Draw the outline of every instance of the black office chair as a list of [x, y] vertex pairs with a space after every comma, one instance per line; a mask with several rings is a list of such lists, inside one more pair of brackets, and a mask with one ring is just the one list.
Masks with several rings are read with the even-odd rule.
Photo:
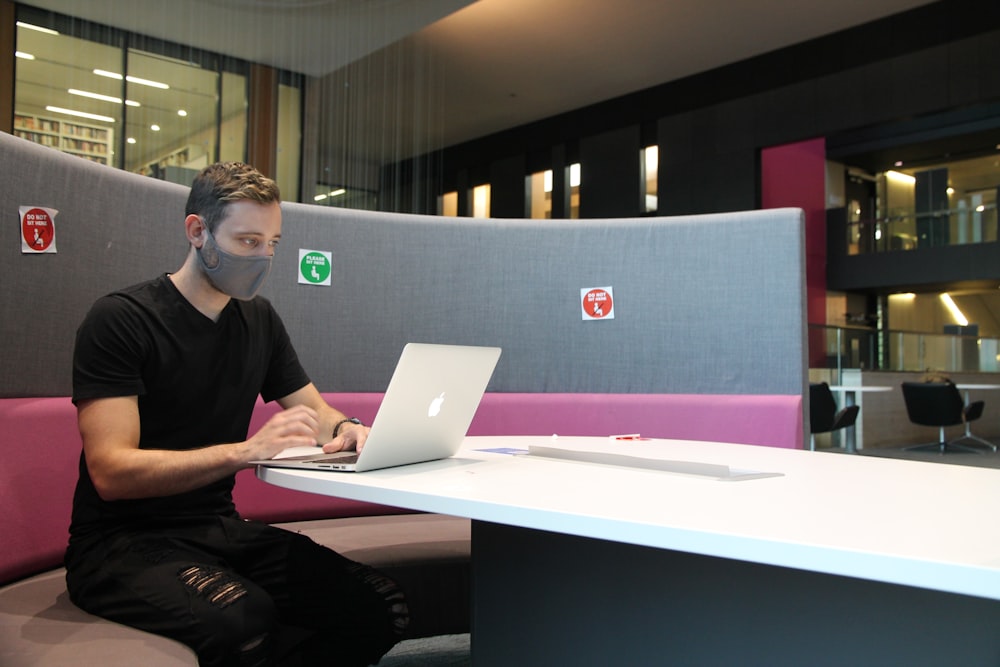
[[810, 450], [815, 450], [815, 434], [834, 431], [844, 428], [854, 426], [860, 409], [857, 405], [848, 406], [839, 410], [831, 390], [826, 382], [810, 383]]
[[[902, 387], [904, 399], [909, 420], [915, 424], [938, 427], [939, 431], [938, 443], [919, 445], [903, 448], [909, 450], [936, 449], [942, 454], [952, 451], [962, 451], [982, 453], [982, 449], [960, 444], [960, 440], [971, 439], [989, 447], [996, 451], [996, 445], [971, 435], [967, 424], [982, 417], [984, 406], [984, 401], [977, 401], [966, 404], [958, 388], [952, 382], [903, 382]], [[944, 427], [966, 425], [965, 435], [952, 441], [946, 441]]]

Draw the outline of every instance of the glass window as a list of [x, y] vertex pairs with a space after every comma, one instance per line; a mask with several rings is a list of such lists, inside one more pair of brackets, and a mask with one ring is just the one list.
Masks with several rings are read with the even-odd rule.
[[658, 211], [658, 146], [653, 145], [640, 150], [640, 164], [642, 179], [642, 190], [643, 196], [642, 211], [648, 213]]
[[[131, 103], [126, 118], [127, 139], [124, 169], [149, 175], [172, 182], [189, 185], [200, 169], [215, 161], [218, 130], [219, 74], [179, 60], [130, 48], [128, 52], [128, 71], [125, 77], [127, 96]], [[114, 69], [103, 75], [121, 80], [123, 74]]]
[[298, 201], [300, 184], [301, 144], [302, 129], [301, 125], [302, 111], [301, 89], [295, 85], [278, 84], [278, 101], [277, 172], [276, 179], [285, 201]]
[[44, 26], [18, 21], [16, 35], [14, 135], [106, 165], [116, 164], [115, 153], [123, 116], [123, 85], [119, 82], [95, 75], [94, 70], [120, 67], [122, 49], [62, 34]]
[[553, 174], [552, 170], [547, 170], [526, 176], [526, 217], [533, 219], [550, 219], [552, 215], [552, 204]]
[[357, 188], [348, 188], [335, 185], [317, 184], [314, 188], [314, 192], [311, 203], [318, 205], [335, 207], [348, 208], [359, 210], [377, 210], [377, 194], [373, 191]]
[[472, 217], [481, 218], [488, 218], [490, 215], [490, 205], [491, 187], [488, 183], [474, 187], [472, 193]]
[[[241, 74], [225, 71], [221, 74], [221, 119], [219, 137], [219, 159], [223, 161], [241, 161], [247, 158], [247, 120], [248, 112], [247, 89], [247, 77]], [[282, 187], [282, 196], [286, 196]]]
[[582, 169], [580, 163], [572, 163], [567, 169], [568, 173], [567, 204], [566, 208], [567, 212], [567, 217], [571, 219], [578, 219], [580, 216], [580, 196], [581, 174]]
[[458, 194], [456, 190], [451, 192], [445, 193], [438, 197], [438, 215], [454, 217], [458, 215]]
[[[22, 6], [18, 10], [14, 105], [16, 114], [14, 124], [16, 135], [97, 162], [189, 185], [196, 171], [217, 159], [246, 160], [247, 130], [247, 63], [238, 60]], [[284, 95], [280, 109], [297, 119], [302, 115], [294, 106], [294, 95]], [[289, 190], [297, 197], [298, 166], [283, 173], [291, 184]], [[294, 157], [298, 161], [299, 127], [283, 128], [296, 135]]]

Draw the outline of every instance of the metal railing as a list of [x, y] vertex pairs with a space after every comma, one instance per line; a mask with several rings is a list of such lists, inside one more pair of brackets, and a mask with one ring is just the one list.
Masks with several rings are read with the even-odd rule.
[[868, 328], [851, 328], [809, 324], [810, 367], [834, 369], [839, 372], [846, 369], [925, 372], [929, 370], [950, 373], [973, 372], [1000, 372], [1000, 338], [897, 331], [880, 331]]
[[847, 241], [848, 255], [911, 250], [920, 248], [992, 242], [998, 241], [998, 211], [995, 202], [972, 208], [949, 209], [927, 213], [900, 212], [874, 220], [847, 221]]

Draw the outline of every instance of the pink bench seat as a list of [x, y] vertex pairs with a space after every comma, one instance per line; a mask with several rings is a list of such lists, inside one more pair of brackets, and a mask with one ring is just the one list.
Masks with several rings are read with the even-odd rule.
[[[0, 530], [4, 543], [0, 553], [0, 665], [45, 664], [50, 657], [77, 652], [95, 664], [195, 664], [189, 650], [85, 614], [68, 601], [60, 569], [66, 542], [80, 449], [75, 408], [66, 397], [0, 399], [0, 422], [5, 460], [0, 469]], [[468, 631], [469, 522], [462, 519], [413, 514], [407, 510], [291, 491], [262, 483], [248, 469], [238, 474], [234, 497], [242, 515], [269, 522], [296, 522], [286, 525], [335, 548], [407, 580], [423, 616], [415, 636]], [[804, 438], [801, 396], [684, 395], [632, 395], [487, 393], [469, 431], [471, 435], [606, 435], [633, 432], [652, 437], [731, 442], [800, 449]], [[336, 393], [324, 397], [347, 414], [371, 423], [382, 397], [376, 393]], [[252, 418], [251, 433], [278, 410], [278, 405], [259, 403]]]

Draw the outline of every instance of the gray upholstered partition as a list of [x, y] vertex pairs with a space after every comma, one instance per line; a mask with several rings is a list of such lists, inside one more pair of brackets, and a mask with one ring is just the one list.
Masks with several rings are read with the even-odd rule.
[[[0, 339], [3, 343], [0, 371], [0, 397], [64, 395], [70, 394], [72, 346], [75, 330], [93, 300], [118, 286], [132, 284], [179, 266], [187, 246], [181, 223], [187, 188], [122, 172], [0, 133], [0, 203], [3, 223], [0, 227]], [[58, 209], [55, 219], [57, 253], [26, 255], [21, 252], [19, 206], [37, 206]]]
[[[806, 379], [803, 230], [801, 211], [786, 209], [686, 217], [580, 221], [486, 220], [371, 213], [285, 203], [283, 239], [264, 294], [275, 302], [312, 377], [322, 391], [383, 391], [402, 346], [408, 341], [497, 345], [505, 350], [490, 387], [491, 391], [802, 394]], [[3, 353], [0, 386], [2, 396], [61, 395], [69, 393], [72, 334], [90, 303], [102, 293], [179, 267], [186, 250], [181, 223], [186, 189], [96, 165], [0, 133], [0, 202], [6, 222], [0, 228], [0, 259]], [[57, 255], [22, 255], [16, 214], [21, 204], [57, 208]], [[332, 285], [298, 284], [298, 249], [332, 252]], [[584, 322], [580, 302], [581, 288], [613, 287], [615, 319]]]

